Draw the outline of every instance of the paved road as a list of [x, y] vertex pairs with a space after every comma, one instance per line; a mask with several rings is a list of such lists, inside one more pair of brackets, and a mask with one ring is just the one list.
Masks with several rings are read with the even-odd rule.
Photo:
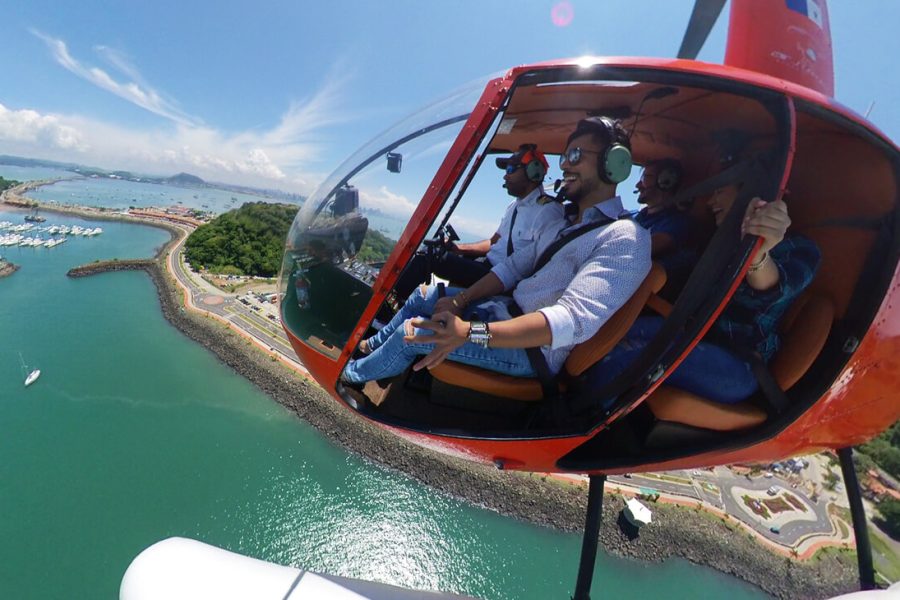
[[[711, 470], [677, 471], [660, 474], [635, 474], [628, 478], [612, 476], [609, 481], [635, 487], [645, 487], [695, 500], [701, 500], [724, 511], [748, 525], [764, 537], [784, 546], [794, 546], [804, 537], [814, 534], [827, 535], [834, 531], [827, 513], [826, 501], [821, 498], [818, 504], [811, 501], [801, 489], [791, 489], [790, 483], [778, 477], [769, 478], [737, 476], [724, 466]], [[768, 497], [766, 490], [774, 485], [780, 492], [788, 491], [806, 504], [814, 512], [815, 520], [792, 520], [781, 525], [779, 533], [771, 532], [770, 527], [774, 520], [765, 521], [754, 515], [732, 491], [735, 487], [758, 492], [752, 496]], [[660, 476], [669, 478], [661, 480]]]
[[223, 292], [189, 269], [183, 259], [183, 240], [173, 248], [170, 263], [173, 274], [189, 291], [192, 305], [210, 312], [230, 322], [257, 340], [265, 347], [279, 354], [299, 368], [305, 370], [299, 362], [280, 324], [277, 305], [261, 302], [254, 297], [240, 296]]

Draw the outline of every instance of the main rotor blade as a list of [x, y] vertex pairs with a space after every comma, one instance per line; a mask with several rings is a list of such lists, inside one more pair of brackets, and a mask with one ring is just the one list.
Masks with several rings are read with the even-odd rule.
[[696, 0], [677, 58], [696, 59], [724, 6], [726, 0]]

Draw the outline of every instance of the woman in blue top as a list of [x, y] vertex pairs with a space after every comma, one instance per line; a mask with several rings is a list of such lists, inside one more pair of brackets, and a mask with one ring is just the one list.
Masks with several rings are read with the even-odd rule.
[[[784, 237], [790, 222], [786, 204], [780, 200], [768, 203], [755, 197], [749, 204], [742, 226], [742, 235], [751, 234], [761, 237], [763, 242], [743, 281], [705, 339], [701, 341], [667, 379], [665, 383], [720, 403], [734, 403], [744, 400], [756, 391], [758, 385], [749, 363], [724, 346], [742, 348], [756, 353], [767, 363], [780, 346], [777, 325], [789, 306], [812, 281], [820, 260], [820, 253], [813, 241], [798, 235]], [[663, 325], [663, 317], [640, 317], [622, 341], [592, 371], [591, 386], [601, 386], [632, 362]], [[737, 198], [738, 186], [732, 185], [717, 189], [708, 202], [718, 227]]]

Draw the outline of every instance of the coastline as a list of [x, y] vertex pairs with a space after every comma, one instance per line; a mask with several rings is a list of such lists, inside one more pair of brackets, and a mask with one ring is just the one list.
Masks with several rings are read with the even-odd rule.
[[[163, 316], [177, 329], [215, 354], [221, 361], [332, 440], [368, 460], [403, 473], [440, 492], [487, 509], [539, 525], [576, 533], [582, 529], [587, 498], [586, 483], [533, 474], [505, 471], [430, 452], [391, 435], [334, 401], [324, 390], [281, 363], [218, 320], [185, 306], [183, 292], [166, 269], [165, 260], [171, 248], [186, 234], [182, 228], [161, 221], [40, 204], [39, 209], [82, 216], [91, 219], [119, 220], [163, 228], [173, 236], [154, 259], [92, 263], [72, 270], [71, 276], [84, 276], [112, 270], [145, 269], [155, 284]], [[847, 566], [831, 554], [822, 560], [800, 561], [771, 553], [730, 520], [710, 515], [700, 510], [663, 504], [653, 504], [654, 524], [641, 530], [639, 537], [630, 540], [619, 523], [625, 497], [614, 493], [606, 494], [601, 539], [605, 552], [646, 561], [658, 561], [677, 556], [740, 578], [779, 598], [822, 598], [856, 589], [855, 564]], [[577, 565], [572, 565], [573, 585]]]

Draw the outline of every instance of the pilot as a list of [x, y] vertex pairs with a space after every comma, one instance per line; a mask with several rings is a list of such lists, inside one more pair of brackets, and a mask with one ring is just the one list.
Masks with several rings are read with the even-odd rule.
[[[560, 158], [566, 197], [574, 204], [561, 230], [542, 230], [533, 244], [512, 253], [468, 289], [451, 288], [443, 298], [437, 286], [421, 286], [411, 294], [403, 307], [383, 329], [359, 345], [364, 357], [349, 362], [341, 377], [345, 389], [360, 402], [358, 384], [399, 374], [412, 364], [415, 370], [434, 367], [447, 359], [515, 376], [536, 377], [538, 369], [557, 374], [574, 345], [586, 341], [630, 298], [650, 270], [650, 233], [628, 218], [614, 218], [624, 211], [616, 192], [617, 184], [626, 179], [631, 169], [630, 141], [620, 123], [605, 117], [592, 117], [579, 121]], [[539, 348], [530, 354], [537, 364], [533, 365], [525, 348]]]
[[[782, 200], [766, 202], [757, 197], [749, 203], [741, 226], [741, 236], [751, 234], [761, 237], [763, 242], [731, 300], [708, 333], [667, 380], [666, 384], [720, 403], [739, 403], [757, 390], [758, 383], [752, 369], [752, 363], [760, 360], [767, 363], [779, 347], [778, 324], [789, 306], [812, 281], [820, 261], [820, 253], [814, 242], [802, 236], [787, 234], [791, 222], [786, 205]], [[647, 316], [638, 318], [623, 340], [589, 372], [590, 385], [599, 388], [634, 360], [662, 327], [663, 317]], [[717, 226], [721, 225], [738, 195], [739, 187], [733, 183], [716, 190], [707, 202]], [[729, 157], [723, 160], [723, 167], [730, 167], [734, 160]]]
[[417, 255], [410, 263], [396, 284], [395, 289], [400, 297], [408, 295], [416, 285], [423, 282], [432, 273], [459, 286], [471, 286], [515, 251], [532, 244], [541, 230], [554, 228], [558, 230], [563, 224], [563, 206], [552, 197], [546, 194], [542, 185], [548, 169], [547, 160], [534, 144], [523, 144], [513, 155], [496, 159], [496, 165], [505, 171], [503, 186], [514, 199], [508, 205], [497, 230], [491, 238], [472, 243], [449, 244], [447, 252], [435, 260], [427, 261], [423, 255]]

